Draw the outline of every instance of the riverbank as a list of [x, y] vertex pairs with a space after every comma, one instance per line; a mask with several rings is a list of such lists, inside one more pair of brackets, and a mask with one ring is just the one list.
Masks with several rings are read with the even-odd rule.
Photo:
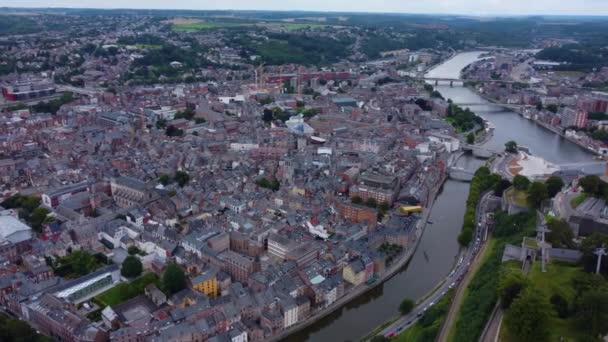
[[[536, 124], [553, 133], [554, 133], [593, 154], [595, 155], [599, 155], [598, 152], [589, 146], [574, 138], [566, 136], [563, 130], [539, 120], [535, 119], [531, 116], [525, 114], [523, 110], [517, 110], [509, 109], [516, 113], [523, 118], [535, 123]], [[487, 101], [492, 105], [500, 106], [505, 104], [499, 102], [481, 93], [473, 87], [465, 87], [482, 98]]]
[[441, 180], [430, 193], [429, 205], [424, 208], [416, 227], [415, 238], [414, 244], [407, 250], [403, 254], [377, 281], [370, 285], [366, 284], [362, 284], [353, 288], [345, 295], [327, 307], [320, 310], [304, 320], [272, 337], [267, 341], [280, 341], [301, 330], [306, 328], [339, 309], [358, 297], [379, 286], [390, 279], [409, 263], [420, 243], [423, 234], [432, 211], [433, 206], [441, 189], [447, 178], [447, 174], [444, 174]]

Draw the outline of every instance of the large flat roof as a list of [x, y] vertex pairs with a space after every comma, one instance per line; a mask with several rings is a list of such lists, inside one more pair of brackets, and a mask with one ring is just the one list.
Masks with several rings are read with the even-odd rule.
[[31, 228], [27, 225], [23, 223], [16, 218], [12, 216], [0, 216], [0, 238], [8, 240], [14, 243], [22, 241], [26, 239], [25, 237], [30, 238], [30, 234], [26, 234], [22, 232], [31, 232]]

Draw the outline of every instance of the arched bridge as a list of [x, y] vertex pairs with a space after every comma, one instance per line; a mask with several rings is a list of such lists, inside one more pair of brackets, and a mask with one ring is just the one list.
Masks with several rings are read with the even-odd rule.
[[455, 83], [464, 83], [468, 81], [478, 83], [502, 83], [506, 84], [519, 83], [514, 81], [500, 80], [470, 80], [455, 78], [433, 77], [420, 76], [422, 77], [414, 77], [414, 79], [433, 82], [437, 85], [441, 82], [449, 82], [451, 86]]
[[474, 172], [463, 168], [457, 167], [452, 167], [448, 168], [448, 175], [450, 179], [462, 181], [466, 182], [470, 182], [473, 178], [474, 176]]

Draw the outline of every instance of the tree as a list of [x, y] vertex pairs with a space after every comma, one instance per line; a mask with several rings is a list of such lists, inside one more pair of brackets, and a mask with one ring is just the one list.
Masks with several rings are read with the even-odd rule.
[[472, 132], [470, 133], [466, 136], [467, 145], [468, 144], [474, 144], [475, 140], [475, 136]]
[[463, 229], [460, 234], [459, 234], [457, 239], [460, 245], [463, 246], [468, 246], [471, 241], [472, 241], [473, 237], [473, 231], [470, 229]]
[[535, 208], [540, 208], [541, 204], [545, 200], [549, 197], [546, 185], [541, 182], [533, 182], [530, 186], [528, 190], [527, 198], [528, 204]]
[[578, 184], [582, 187], [583, 191], [588, 194], [593, 196], [597, 196], [600, 192], [602, 180], [597, 176], [595, 175], [588, 175], [590, 176], [586, 176], [579, 180]]
[[608, 293], [605, 291], [595, 290], [583, 294], [578, 303], [577, 316], [577, 322], [585, 330], [590, 331], [592, 336], [605, 335], [608, 331]]
[[384, 201], [378, 205], [378, 209], [381, 211], [385, 212], [389, 210], [390, 208], [390, 206], [388, 202]]
[[509, 180], [505, 179], [501, 179], [500, 181], [495, 184], [494, 189], [494, 195], [499, 197], [503, 197], [502, 196], [505, 190], [509, 188], [511, 186], [511, 182]]
[[129, 246], [127, 252], [128, 250], [129, 255], [134, 255], [142, 253], [142, 252], [137, 246], [131, 245], [133, 246]]
[[164, 129], [166, 127], [167, 121], [166, 119], [160, 118], [156, 121], [156, 128], [159, 129]]
[[546, 184], [548, 194], [550, 198], [552, 198], [557, 194], [560, 192], [564, 185], [564, 183], [561, 177], [556, 176], [552, 176], [547, 179]]
[[512, 337], [517, 341], [528, 342], [544, 341], [548, 339], [549, 333], [549, 322], [551, 315], [552, 309], [544, 293], [536, 289], [530, 287], [525, 290], [514, 300], [506, 314], [505, 319], [505, 323], [508, 327]]
[[33, 230], [37, 232], [40, 232], [43, 224], [45, 223], [47, 219], [47, 214], [50, 212], [45, 208], [41, 207], [37, 207], [37, 208], [33, 210], [31, 216], [29, 220]]
[[137, 277], [141, 274], [143, 269], [142, 264], [139, 258], [133, 255], [129, 255], [123, 262], [121, 269], [121, 275], [127, 278], [133, 278]]
[[186, 277], [182, 269], [176, 264], [172, 263], [173, 264], [169, 264], [163, 274], [162, 283], [164, 290], [171, 294], [177, 293], [186, 287]]
[[527, 190], [530, 185], [530, 182], [528, 178], [524, 176], [520, 175], [516, 175], [513, 180], [513, 186], [518, 190], [523, 191]]
[[444, 98], [440, 92], [435, 90], [433, 90], [430, 95], [433, 98], [445, 99]]
[[94, 256], [89, 253], [85, 251], [80, 250], [71, 253], [70, 255], [66, 256], [62, 262], [70, 266], [72, 273], [72, 275], [74, 278], [86, 275], [95, 270], [101, 265]]
[[189, 182], [190, 178], [190, 177], [188, 173], [184, 171], [176, 171], [174, 178], [175, 180], [181, 188], [182, 187], [184, 186]]
[[166, 135], [170, 137], [175, 137], [182, 136], [184, 131], [178, 128], [173, 125], [170, 125], [166, 128], [165, 133]]
[[38, 334], [35, 329], [31, 328], [26, 321], [19, 320], [10, 318], [4, 314], [0, 314], [0, 341], [29, 342], [49, 342], [53, 341], [51, 338]]
[[369, 198], [366, 200], [366, 204], [368, 207], [375, 208], [377, 207], [377, 201], [373, 198]]
[[511, 153], [516, 153], [517, 151], [518, 146], [516, 142], [512, 140], [505, 143], [505, 151]]
[[546, 109], [551, 112], [553, 113], [557, 113], [558, 109], [558, 106], [555, 104], [550, 104], [546, 106]]
[[502, 274], [499, 283], [498, 290], [500, 298], [501, 307], [505, 310], [509, 308], [512, 303], [525, 287], [525, 279], [520, 270], [510, 271]]
[[194, 110], [190, 108], [188, 108], [183, 111], [179, 111], [174, 114], [174, 119], [182, 119], [182, 118], [190, 121], [191, 120], [194, 118], [195, 114], [196, 114]]
[[550, 298], [550, 302], [552, 305], [559, 318], [563, 319], [568, 317], [569, 311], [569, 306], [567, 300], [560, 295], [559, 294], [555, 294]]
[[362, 198], [358, 196], [354, 196], [353, 198], [352, 196], [351, 202], [354, 204], [361, 204], [363, 203], [363, 199]]
[[401, 314], [402, 315], [406, 315], [410, 313], [413, 309], [415, 305], [413, 301], [410, 299], [406, 298], [400, 303], [399, 310]]
[[162, 174], [159, 178], [159, 183], [160, 183], [165, 186], [171, 183], [171, 179], [169, 175], [165, 174]]
[[265, 108], [263, 112], [262, 120], [267, 123], [271, 122], [273, 119], [273, 112], [271, 109], [267, 108]]
[[573, 241], [574, 235], [567, 222], [563, 220], [555, 220], [550, 220], [547, 224], [548, 228], [550, 231], [547, 235], [547, 241], [551, 243], [553, 247], [558, 248], [570, 248], [574, 246]]

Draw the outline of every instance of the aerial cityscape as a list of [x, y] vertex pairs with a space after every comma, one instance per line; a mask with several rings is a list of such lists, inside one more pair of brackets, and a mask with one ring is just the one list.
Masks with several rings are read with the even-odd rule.
[[409, 6], [390, 0], [381, 5], [337, 1], [283, 2], [263, 0], [257, 5], [237, 0], [198, 8], [187, 0], [170, 3], [134, 0], [130, 5], [115, 1], [0, 1], [0, 58], [0, 341], [179, 341], [246, 342], [251, 341], [426, 342], [603, 341], [608, 339], [608, 9], [608, 3], [597, 0], [563, 3], [541, 0], [527, 7], [524, 1], [426, 1]]

